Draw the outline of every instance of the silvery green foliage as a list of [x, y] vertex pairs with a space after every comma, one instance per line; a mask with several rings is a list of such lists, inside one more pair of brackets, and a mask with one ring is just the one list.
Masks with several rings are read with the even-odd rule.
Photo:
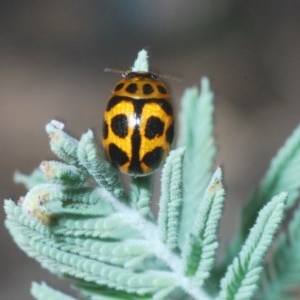
[[221, 290], [218, 299], [250, 299], [253, 295], [257, 287], [258, 280], [263, 268], [262, 265], [262, 259], [265, 255], [273, 239], [275, 233], [283, 217], [284, 205], [287, 197], [286, 193], [282, 193], [277, 196], [273, 197], [265, 207], [260, 211], [255, 224], [251, 229], [246, 241], [237, 257], [235, 257], [232, 263], [228, 268], [225, 276], [221, 281]]
[[[224, 274], [227, 264], [237, 255], [239, 250], [246, 239], [250, 228], [254, 225], [256, 218], [257, 212], [262, 209], [271, 198], [282, 191], [288, 192], [288, 195], [286, 205], [286, 209], [290, 209], [296, 206], [296, 202], [299, 198], [300, 188], [300, 182], [298, 178], [300, 170], [300, 125], [298, 125], [290, 137], [286, 140], [285, 144], [281, 147], [276, 155], [271, 161], [270, 166], [260, 183], [254, 190], [247, 204], [242, 212], [241, 219], [241, 225], [236, 236], [234, 238], [226, 253], [225, 258], [221, 263], [221, 266], [215, 269], [216, 275], [213, 281], [218, 281]], [[281, 252], [285, 254], [287, 258], [291, 259], [288, 263], [295, 265], [292, 259], [295, 250], [293, 247], [300, 245], [300, 239], [299, 242], [295, 242], [292, 247], [288, 247], [289, 243], [286, 242]], [[289, 241], [288, 231], [282, 231], [278, 240], [278, 243], [282, 243], [282, 240]], [[290, 286], [287, 283], [287, 286], [282, 285], [282, 290]], [[275, 275], [281, 277], [280, 272]], [[277, 259], [280, 259], [277, 254]], [[278, 292], [280, 296], [281, 291]], [[291, 285], [295, 286], [296, 284]]]
[[262, 283], [260, 284], [256, 299], [274, 300], [289, 299], [293, 299], [298, 298], [292, 295], [292, 290], [299, 287], [300, 261], [300, 255], [299, 257], [300, 249], [300, 208], [298, 207], [295, 211], [290, 222], [285, 231], [281, 232], [278, 238], [278, 241], [275, 246], [274, 253], [267, 262], [266, 266], [264, 270]]
[[186, 152], [184, 160], [184, 168], [189, 171], [184, 172], [184, 179], [185, 189], [183, 190], [184, 196], [181, 225], [180, 226], [180, 237], [179, 244], [183, 245], [186, 232], [195, 220], [198, 202], [194, 199], [201, 199], [204, 191], [212, 175], [212, 166], [216, 152], [216, 148], [213, 133], [213, 113], [214, 109], [213, 98], [213, 93], [210, 88], [210, 84], [208, 78], [202, 78], [201, 83], [201, 94], [196, 87], [187, 89], [183, 95], [182, 99], [181, 126], [181, 134], [179, 140], [179, 144], [186, 147]]
[[299, 198], [300, 190], [300, 181], [298, 178], [300, 171], [300, 126], [298, 126], [287, 140], [285, 144], [278, 152], [271, 162], [269, 169], [260, 183], [251, 196], [249, 203], [245, 208], [243, 214], [241, 230], [241, 235], [244, 240], [248, 228], [251, 227], [255, 221], [257, 211], [263, 207], [269, 199], [283, 190], [288, 192], [289, 196], [287, 202], [287, 208], [292, 207], [297, 199]]
[[[300, 147], [300, 129], [296, 130], [274, 159], [268, 172], [254, 194], [256, 198], [248, 206], [251, 222], [240, 230], [245, 235], [238, 235], [233, 254], [219, 264], [214, 261], [218, 247], [218, 228], [223, 209], [225, 194], [222, 169], [212, 167], [216, 150], [213, 134], [213, 96], [208, 79], [204, 77], [201, 81], [201, 92], [197, 88], [187, 89], [182, 100], [180, 147], [171, 151], [161, 171], [161, 193], [159, 199], [159, 209], [157, 218], [151, 210], [151, 177], [133, 177], [128, 191], [123, 188], [119, 175], [107, 162], [97, 145], [92, 131], [87, 131], [78, 141], [64, 131], [64, 124], [53, 120], [46, 126], [51, 148], [60, 161], [45, 161], [29, 177], [16, 172], [15, 179], [27, 187], [28, 193], [16, 204], [11, 200], [5, 200], [6, 225], [17, 245], [52, 273], [71, 279], [79, 294], [79, 299], [195, 299], [199, 300], [226, 299], [297, 299], [286, 292], [300, 284], [300, 247], [300, 208], [296, 210], [290, 223], [281, 230], [275, 242], [274, 237], [283, 219], [286, 206], [291, 207], [299, 193], [299, 181], [293, 179], [299, 167]], [[75, 299], [44, 284], [33, 283], [31, 291], [35, 299], [47, 299], [70, 300]], [[148, 69], [148, 62], [134, 63], [134, 68]], [[139, 54], [140, 59], [147, 60], [147, 51]], [[273, 247], [265, 263], [264, 259], [273, 241]]]

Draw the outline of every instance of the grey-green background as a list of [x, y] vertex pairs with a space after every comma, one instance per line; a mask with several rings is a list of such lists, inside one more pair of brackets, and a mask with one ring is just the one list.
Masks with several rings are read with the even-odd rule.
[[[252, 0], [238, 1], [194, 0], [176, 1], [172, 0], [92, 1], [67, 0], [61, 1], [0, 1], [0, 199], [11, 198], [17, 200], [25, 191], [22, 187], [14, 185], [12, 178], [14, 171], [31, 172], [43, 159], [53, 159], [44, 130], [45, 123], [54, 118], [67, 122], [65, 128], [78, 137], [90, 127], [99, 135], [102, 122], [102, 112], [111, 91], [119, 75], [102, 72], [105, 67], [128, 69], [132, 64], [139, 49], [145, 48], [149, 51], [151, 68], [156, 71], [181, 77], [182, 83], [169, 80], [173, 95], [173, 102], [178, 112], [180, 98], [185, 87], [199, 84], [200, 77], [206, 75], [211, 78], [216, 97], [216, 138], [220, 150], [216, 164], [224, 166], [227, 191], [226, 209], [220, 232], [223, 246], [238, 227], [237, 213], [253, 187], [259, 180], [269, 164], [269, 160], [300, 120], [300, 2], [295, 0]], [[1, 208], [0, 245], [0, 299], [32, 299], [29, 293], [30, 282], [44, 280], [56, 287], [64, 289], [68, 284], [50, 275], [17, 248], [3, 226], [4, 214]]]

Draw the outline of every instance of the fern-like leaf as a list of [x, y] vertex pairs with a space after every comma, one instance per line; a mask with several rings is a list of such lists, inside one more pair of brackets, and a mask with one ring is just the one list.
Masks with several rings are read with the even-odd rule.
[[178, 245], [179, 231], [180, 225], [182, 204], [183, 198], [183, 188], [182, 184], [183, 178], [183, 159], [185, 151], [185, 148], [179, 148], [171, 152], [167, 159], [162, 172], [162, 191], [160, 201], [160, 208], [158, 218], [158, 223], [160, 230], [162, 239], [170, 249], [175, 249]]
[[65, 237], [61, 236], [60, 240], [60, 248], [65, 251], [83, 256], [88, 257], [92, 259], [110, 264], [121, 266], [128, 269], [138, 268], [142, 269], [142, 262], [147, 256], [149, 257], [153, 256], [146, 244], [142, 240], [138, 239], [128, 239], [124, 241], [113, 241], [100, 240], [96, 241], [92, 238], [72, 237]]
[[209, 185], [208, 186], [197, 212], [195, 221], [186, 240], [182, 256], [183, 256], [185, 272], [188, 276], [195, 276], [194, 279], [197, 285], [201, 286], [206, 278], [208, 277], [214, 261], [215, 253], [218, 245], [217, 238], [217, 233], [219, 221], [222, 214], [223, 202], [225, 193], [222, 183], [222, 175], [221, 170], [219, 167], [214, 174]]
[[87, 218], [79, 218], [76, 215], [73, 217], [68, 216], [59, 218], [56, 224], [52, 228], [53, 232], [57, 235], [61, 236], [82, 237], [89, 237], [105, 239], [113, 239], [140, 238], [141, 234], [135, 229], [129, 226], [127, 221], [122, 214], [118, 213], [114, 213], [116, 214], [111, 214], [107, 217], [103, 217], [99, 218], [95, 217]]
[[104, 200], [101, 189], [97, 188], [84, 187], [75, 190], [73, 189], [67, 189], [60, 185], [54, 184], [41, 184], [31, 189], [21, 201], [23, 210], [25, 210], [29, 215], [33, 215], [43, 223], [45, 224], [50, 223], [54, 216], [59, 215], [66, 214], [66, 213], [79, 215], [83, 214], [96, 215], [106, 215], [114, 211], [113, 207], [108, 202]]
[[300, 283], [300, 255], [299, 257], [300, 249], [300, 207], [298, 207], [286, 231], [281, 233], [271, 257], [265, 269], [264, 276], [264, 283], [260, 287], [257, 299], [274, 300], [289, 299], [294, 291], [299, 287]]
[[186, 152], [184, 160], [184, 198], [181, 224], [180, 235], [180, 246], [185, 238], [185, 234], [189, 229], [194, 220], [197, 207], [203, 196], [203, 194], [212, 174], [211, 172], [216, 150], [213, 134], [213, 94], [210, 88], [209, 80], [206, 78], [202, 78], [201, 83], [201, 90], [200, 95], [197, 88], [193, 88], [187, 89], [182, 99], [182, 111], [181, 116], [182, 130], [180, 140], [180, 144], [186, 147]]
[[248, 205], [244, 208], [242, 216], [241, 239], [244, 240], [250, 227], [253, 225], [256, 212], [262, 208], [270, 198], [284, 190], [289, 194], [287, 205], [287, 207], [291, 207], [295, 202], [299, 195], [300, 189], [300, 180], [296, 179], [300, 171], [300, 124], [288, 139], [272, 161], [270, 166], [259, 186], [254, 192], [250, 200]]
[[96, 145], [92, 131], [89, 131], [82, 136], [79, 142], [78, 149], [78, 157], [80, 164], [86, 168], [87, 170], [93, 177], [99, 185], [101, 187], [105, 187], [108, 191], [112, 193], [118, 197], [122, 197], [124, 192], [119, 179], [116, 171], [104, 158], [101, 154], [97, 145]]
[[[49, 196], [41, 206], [49, 215], [50, 217], [55, 215], [60, 216], [68, 214], [73, 214], [79, 217], [80, 215], [93, 216], [105, 216], [111, 214], [114, 210], [112, 206], [106, 201], [101, 189], [99, 188], [94, 188], [84, 187], [75, 190], [71, 189], [61, 189], [60, 193], [54, 194], [52, 189], [50, 194], [48, 194]], [[45, 192], [44, 188], [41, 193], [36, 194], [37, 197]], [[46, 186], [51, 188], [51, 187], [55, 189], [55, 185]], [[62, 187], [58, 187], [57, 190]], [[28, 197], [26, 195], [25, 199]]]
[[11, 202], [6, 202], [6, 211], [8, 218], [6, 224], [15, 241], [29, 256], [34, 257], [40, 262], [42, 266], [53, 272], [89, 283], [100, 285], [104, 285], [117, 290], [122, 290], [128, 293], [143, 295], [152, 294], [157, 292], [161, 289], [171, 288], [177, 283], [173, 274], [169, 272], [163, 271], [150, 270], [142, 272], [136, 272], [111, 264], [104, 263], [97, 260], [73, 253], [70, 253], [69, 249], [66, 250], [63, 243], [56, 239], [51, 239], [51, 230], [47, 227], [38, 225], [36, 220], [29, 221], [27, 216], [23, 214], [21, 208], [16, 206]]
[[65, 162], [71, 165], [78, 165], [77, 151], [78, 145], [78, 141], [63, 131], [64, 127], [64, 124], [56, 120], [52, 120], [51, 122], [46, 125], [46, 132], [48, 133], [50, 140], [50, 146], [52, 151], [61, 159]]
[[40, 166], [40, 168], [47, 179], [49, 181], [57, 184], [61, 184], [66, 186], [70, 186], [73, 188], [80, 186], [83, 186], [86, 182], [88, 176], [87, 172], [84, 172], [83, 170], [71, 165], [68, 165], [60, 162], [54, 161], [43, 161]]
[[287, 195], [285, 192], [273, 197], [273, 198], [259, 213], [256, 223], [251, 230], [247, 239], [243, 247], [238, 256], [234, 259], [232, 264], [228, 267], [227, 272], [221, 283], [221, 291], [218, 299], [222, 300], [225, 299], [245, 300], [251, 298], [256, 290], [258, 285], [258, 281], [262, 270], [262, 261], [273, 239], [278, 227], [282, 220], [285, 206]]

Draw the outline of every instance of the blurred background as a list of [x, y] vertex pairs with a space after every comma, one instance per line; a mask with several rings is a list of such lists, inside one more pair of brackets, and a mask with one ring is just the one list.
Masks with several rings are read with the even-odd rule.
[[[181, 77], [181, 82], [169, 80], [176, 110], [180, 110], [180, 99], [185, 87], [199, 85], [200, 76], [209, 76], [216, 96], [216, 135], [219, 152], [216, 163], [224, 167], [227, 190], [226, 209], [221, 228], [222, 244], [226, 243], [238, 227], [238, 212], [254, 186], [264, 174], [271, 158], [300, 121], [300, 1], [290, 0], [243, 1], [233, 0], [221, 1], [199, 0], [175, 1], [171, 0], [93, 1], [66, 0], [62, 1], [0, 1], [0, 199], [10, 198], [17, 200], [26, 190], [12, 182], [15, 169], [29, 174], [43, 160], [53, 158], [44, 129], [46, 123], [53, 118], [66, 122], [66, 130], [77, 138], [90, 127], [99, 135], [101, 129], [103, 109], [119, 75], [102, 72], [106, 67], [128, 69], [133, 63], [139, 50], [146, 47], [150, 55], [150, 69]], [[66, 283], [55, 278], [17, 248], [3, 226], [4, 214], [1, 208], [0, 245], [0, 299], [32, 299], [29, 290], [32, 281], [46, 281], [55, 287], [64, 289]]]

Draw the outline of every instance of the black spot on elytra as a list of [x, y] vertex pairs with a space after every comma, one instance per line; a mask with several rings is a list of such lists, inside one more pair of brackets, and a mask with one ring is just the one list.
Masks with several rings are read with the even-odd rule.
[[107, 139], [108, 135], [108, 125], [106, 121], [104, 119], [102, 130], [103, 139]]
[[129, 161], [129, 159], [126, 153], [127, 152], [125, 152], [117, 146], [115, 144], [111, 143], [108, 148], [108, 152], [111, 162], [114, 166], [121, 166], [125, 164], [125, 163]]
[[171, 144], [173, 140], [174, 134], [174, 124], [172, 121], [172, 123], [168, 128], [166, 132], [166, 139], [169, 144]]
[[117, 91], [123, 88], [124, 84], [125, 83], [121, 83], [117, 84], [114, 90], [115, 91]]
[[160, 107], [164, 110], [167, 115], [173, 115], [173, 110], [171, 105], [168, 101], [164, 100], [161, 100], [159, 103]]
[[151, 85], [147, 83], [143, 85], [143, 93], [146, 95], [148, 95], [154, 92], [154, 90], [152, 86], [153, 85]]
[[138, 87], [137, 86], [135, 83], [131, 83], [126, 87], [126, 91], [129, 93], [135, 93], [136, 92]]
[[145, 133], [145, 137], [149, 139], [154, 139], [157, 135], [158, 137], [162, 135], [164, 130], [164, 122], [159, 119], [158, 117], [152, 116], [150, 117], [149, 117], [146, 124]]
[[159, 92], [163, 94], [167, 94], [167, 90], [166, 90], [164, 86], [163, 88], [163, 86], [158, 84], [157, 87]]
[[109, 102], [108, 102], [106, 110], [107, 112], [111, 110], [112, 108], [118, 104], [123, 101], [122, 97], [116, 96], [112, 96], [114, 97], [110, 98]]
[[121, 114], [114, 116], [111, 121], [111, 126], [113, 133], [122, 138], [126, 137], [128, 133], [128, 125], [127, 116], [124, 114]]
[[149, 167], [153, 169], [154, 169], [159, 166], [160, 163], [163, 157], [163, 155], [164, 151], [162, 147], [156, 147], [151, 151], [146, 153], [143, 158], [142, 161], [144, 163]]

